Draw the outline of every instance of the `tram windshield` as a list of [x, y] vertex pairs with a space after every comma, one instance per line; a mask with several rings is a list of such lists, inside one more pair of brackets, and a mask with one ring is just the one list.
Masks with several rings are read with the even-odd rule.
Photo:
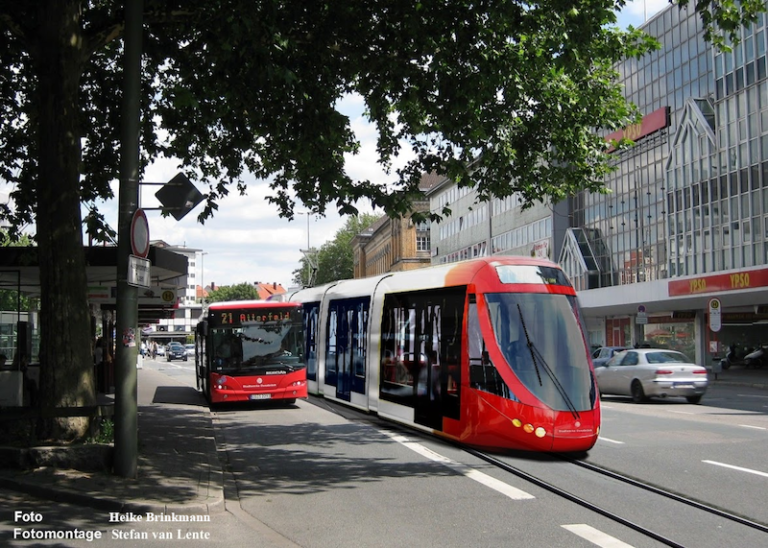
[[596, 393], [580, 324], [575, 310], [576, 304], [575, 298], [559, 294], [500, 293], [485, 295], [496, 341], [507, 363], [524, 386], [545, 404], [558, 411], [581, 411], [593, 408]]
[[240, 328], [216, 328], [211, 331], [211, 342], [214, 353], [212, 359], [213, 372], [235, 376], [259, 374], [269, 370], [273, 372], [279, 370], [290, 372], [304, 366], [303, 358], [303, 333], [301, 319], [298, 314], [290, 321], [258, 321], [244, 322]]

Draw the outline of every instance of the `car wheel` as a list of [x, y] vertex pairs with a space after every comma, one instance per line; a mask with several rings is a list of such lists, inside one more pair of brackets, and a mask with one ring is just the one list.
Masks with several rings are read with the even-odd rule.
[[632, 399], [634, 403], [641, 403], [645, 402], [647, 398], [645, 394], [641, 383], [637, 380], [634, 380], [631, 386], [631, 393]]
[[702, 398], [702, 395], [697, 395], [695, 396], [687, 396], [686, 399], [690, 404], [699, 404]]

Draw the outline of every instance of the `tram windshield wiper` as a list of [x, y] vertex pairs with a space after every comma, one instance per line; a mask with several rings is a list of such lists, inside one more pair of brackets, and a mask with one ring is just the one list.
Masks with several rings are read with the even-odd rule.
[[528, 332], [527, 326], [520, 304], [516, 303], [521, 325], [522, 325], [527, 344], [540, 386], [543, 386], [543, 384], [539, 369], [539, 361], [556, 389], [563, 399], [568, 409], [576, 420], [579, 418], [580, 414], [571, 399], [544, 357], [538, 349], [533, 343]]

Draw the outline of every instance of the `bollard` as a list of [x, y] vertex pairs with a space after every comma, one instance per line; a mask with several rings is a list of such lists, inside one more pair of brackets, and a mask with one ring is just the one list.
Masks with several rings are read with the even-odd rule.
[[724, 366], [724, 362], [726, 362], [726, 359], [723, 359], [719, 360], [715, 360], [712, 367], [712, 371], [714, 375], [715, 380], [719, 379], [718, 378], [718, 375], [723, 372], [722, 371]]

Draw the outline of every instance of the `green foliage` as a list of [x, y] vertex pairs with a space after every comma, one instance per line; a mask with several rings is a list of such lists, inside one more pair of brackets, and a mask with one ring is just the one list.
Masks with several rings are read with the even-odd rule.
[[[271, 181], [271, 200], [282, 215], [291, 217], [297, 201], [319, 214], [331, 205], [344, 214], [354, 214], [358, 199], [367, 198], [390, 215], [406, 213], [422, 172], [440, 171], [462, 185], [476, 186], [483, 197], [521, 193], [526, 200], [558, 200], [584, 188], [600, 190], [606, 169], [605, 146], [595, 129], [615, 130], [636, 119], [636, 112], [625, 103], [612, 68], [617, 60], [645, 54], [657, 44], [635, 29], [617, 30], [615, 10], [626, 2], [581, 1], [564, 10], [560, 0], [533, 2], [502, 1], [483, 4], [457, 0], [439, 6], [391, 1], [319, 3], [181, 0], [175, 3], [145, 0], [141, 151], [143, 165], [160, 157], [176, 157], [195, 180], [208, 185], [207, 202], [200, 216], [201, 222], [216, 212], [218, 200], [234, 188], [244, 192], [243, 176], [248, 172]], [[110, 185], [118, 176], [123, 25], [120, 6], [106, 0], [87, 2], [65, 0], [57, 10], [35, 9], [23, 2], [4, 2], [0, 8], [0, 110], [8, 123], [0, 128], [0, 177], [16, 185], [16, 210], [0, 211], [15, 226], [34, 221], [38, 110], [35, 67], [38, 46], [57, 25], [42, 25], [41, 16], [64, 18], [73, 13], [80, 47], [64, 70], [80, 81], [78, 124], [82, 142], [80, 200], [89, 205], [88, 230], [98, 242], [115, 237], [92, 204], [114, 196]], [[379, 163], [387, 169], [405, 146], [417, 155], [384, 186], [350, 179], [344, 168], [344, 155], [359, 149], [348, 118], [335, 109], [339, 100], [352, 91], [361, 95], [378, 133]], [[723, 44], [723, 32], [732, 32], [766, 8], [762, 0], [704, 0], [695, 4], [714, 43]]]
[[94, 427], [95, 433], [86, 439], [86, 443], [103, 443], [105, 444], [114, 443], [114, 424], [112, 420], [108, 418], [100, 418], [98, 419], [94, 419]]
[[246, 282], [245, 282], [231, 286], [220, 286], [216, 288], [216, 290], [209, 292], [208, 296], [206, 299], [207, 302], [218, 302], [238, 300], [256, 300], [260, 298], [257, 290], [255, 286]]
[[[5, 311], [30, 311], [30, 302], [28, 298], [10, 287], [0, 288], [0, 310]], [[10, 232], [4, 230], [0, 232], [0, 247], [29, 247], [33, 242], [29, 235], [16, 232]]]
[[[705, 32], [705, 39], [712, 42], [718, 48], [730, 51], [731, 45], [739, 42], [739, 31], [742, 25], [755, 22], [759, 13], [766, 12], [766, 5], [765, 0], [696, 0], [695, 9], [700, 13]], [[688, 5], [691, 0], [678, 0], [678, 5], [682, 8]]]
[[[371, 214], [362, 214], [349, 217], [343, 227], [337, 231], [333, 239], [322, 245], [315, 255], [314, 259], [317, 270], [313, 285], [320, 285], [338, 280], [352, 278], [354, 273], [352, 239], [377, 221], [381, 217]], [[308, 268], [306, 256], [301, 261], [301, 267], [294, 271], [293, 283], [302, 286], [308, 286]]]

